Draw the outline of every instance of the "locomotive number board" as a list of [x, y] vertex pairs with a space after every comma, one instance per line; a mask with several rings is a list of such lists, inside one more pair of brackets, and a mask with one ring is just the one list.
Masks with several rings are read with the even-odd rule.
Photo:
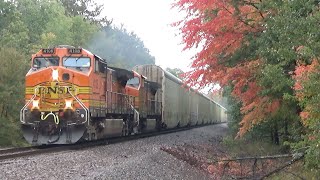
[[45, 54], [54, 54], [55, 50], [54, 52], [54, 49], [42, 49], [42, 53]]
[[81, 54], [82, 50], [83, 49], [75, 48], [70, 48], [72, 49], [68, 49], [68, 53], [71, 54]]

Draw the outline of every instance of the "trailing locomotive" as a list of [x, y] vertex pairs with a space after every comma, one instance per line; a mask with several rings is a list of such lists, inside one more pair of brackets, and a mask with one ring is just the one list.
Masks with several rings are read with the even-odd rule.
[[112, 136], [126, 136], [138, 133], [161, 130], [167, 128], [172, 128], [225, 121], [226, 117], [224, 108], [203, 95], [192, 90], [183, 88], [180, 80], [169, 73], [154, 65], [147, 65], [135, 67], [135, 71], [129, 71], [121, 68], [109, 67], [105, 60], [87, 50], [70, 46], [58, 46], [53, 48], [42, 49], [32, 56], [31, 67], [26, 76], [25, 85], [26, 83], [25, 105], [20, 112], [20, 118], [23, 134], [26, 140], [33, 145], [50, 144], [71, 144], [83, 140], [90, 141]]

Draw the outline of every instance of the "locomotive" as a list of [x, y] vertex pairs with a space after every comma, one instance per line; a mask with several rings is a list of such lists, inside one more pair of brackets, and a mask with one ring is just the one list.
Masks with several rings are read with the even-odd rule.
[[108, 66], [107, 61], [85, 49], [66, 45], [62, 45], [51, 48], [42, 49], [32, 56], [30, 69], [26, 75], [25, 82], [25, 104], [20, 113], [21, 126], [24, 137], [32, 145], [55, 144], [71, 144], [81, 141], [90, 141], [115, 136], [126, 136], [171, 128], [175, 128], [227, 121], [226, 109], [217, 103], [191, 88], [184, 88], [181, 80], [155, 65], [143, 65], [137, 66], [130, 70]]

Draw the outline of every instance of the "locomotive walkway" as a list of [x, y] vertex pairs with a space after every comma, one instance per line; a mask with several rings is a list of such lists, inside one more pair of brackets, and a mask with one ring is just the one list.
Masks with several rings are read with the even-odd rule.
[[0, 179], [207, 179], [210, 177], [205, 173], [185, 162], [178, 159], [160, 149], [165, 146], [171, 146], [183, 144], [198, 145], [196, 144], [206, 143], [219, 136], [223, 136], [227, 130], [226, 124], [218, 124], [174, 133], [145, 138], [102, 146], [95, 147], [82, 150], [67, 151], [20, 158], [8, 160], [0, 164], [1, 171], [0, 174]]

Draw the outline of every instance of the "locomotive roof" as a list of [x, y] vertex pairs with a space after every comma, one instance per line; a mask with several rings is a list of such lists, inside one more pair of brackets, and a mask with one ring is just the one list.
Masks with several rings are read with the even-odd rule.
[[134, 73], [131, 71], [125, 69], [114, 67], [109, 67], [111, 66], [107, 67], [112, 70], [114, 70], [114, 71], [116, 74], [117, 78], [122, 78], [120, 77], [125, 78], [126, 78], [130, 79], [134, 77]]

